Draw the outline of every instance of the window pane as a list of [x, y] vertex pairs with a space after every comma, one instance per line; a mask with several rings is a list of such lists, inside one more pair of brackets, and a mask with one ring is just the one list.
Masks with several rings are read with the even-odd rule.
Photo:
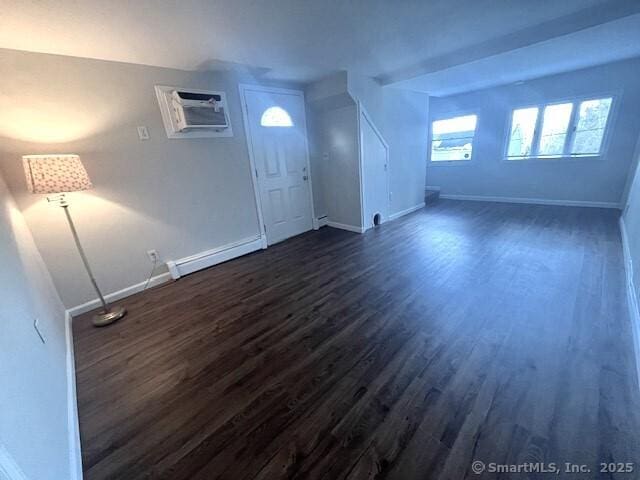
[[263, 113], [261, 117], [261, 126], [266, 127], [292, 127], [293, 123], [291, 118], [287, 111], [282, 108], [278, 106], [274, 106], [266, 109]]
[[561, 104], [546, 106], [544, 111], [542, 131], [540, 139], [539, 155], [562, 155], [564, 152], [564, 147], [572, 112], [573, 107], [572, 103]]
[[538, 107], [528, 108], [514, 110], [513, 114], [507, 156], [510, 157], [525, 157], [531, 155], [532, 145], [538, 113]]
[[609, 114], [612, 101], [611, 97], [610, 98], [600, 99], [584, 101], [580, 103], [576, 128], [573, 144], [571, 151], [572, 154], [598, 154], [600, 151]]
[[472, 147], [477, 121], [477, 115], [469, 115], [434, 121], [432, 124], [432, 142], [431, 161], [439, 161], [470, 160], [472, 153]]

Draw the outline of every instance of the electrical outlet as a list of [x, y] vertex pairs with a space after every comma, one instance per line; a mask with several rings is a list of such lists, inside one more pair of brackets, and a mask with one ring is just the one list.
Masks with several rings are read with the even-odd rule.
[[151, 249], [146, 252], [148, 257], [152, 263], [156, 263], [159, 262], [159, 256], [158, 252], [154, 249]]

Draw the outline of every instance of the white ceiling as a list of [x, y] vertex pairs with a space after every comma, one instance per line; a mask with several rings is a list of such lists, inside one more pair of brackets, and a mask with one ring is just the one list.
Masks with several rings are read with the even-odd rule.
[[606, 63], [627, 58], [640, 56], [640, 13], [631, 16], [553, 39], [455, 66], [394, 83], [394, 86], [419, 91], [425, 91], [437, 96], [443, 96], [531, 79]]
[[[377, 78], [383, 83], [439, 94], [448, 91], [460, 91], [514, 79], [507, 75], [508, 67], [517, 63], [519, 79], [640, 55], [640, 31], [637, 15], [633, 22], [623, 24], [626, 33], [612, 41], [607, 38], [619, 31], [616, 25], [605, 28], [594, 26], [602, 22], [615, 23], [632, 14], [640, 14], [640, 2], [636, 0], [373, 0], [109, 0], [0, 0], [0, 47], [191, 70], [208, 70], [238, 64], [251, 66], [256, 74], [266, 78], [307, 82], [341, 69]], [[530, 63], [530, 48], [535, 48], [537, 63]]]

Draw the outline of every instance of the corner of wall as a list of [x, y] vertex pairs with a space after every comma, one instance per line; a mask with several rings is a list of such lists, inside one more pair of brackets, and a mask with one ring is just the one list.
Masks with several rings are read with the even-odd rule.
[[619, 220], [623, 251], [623, 255], [624, 267], [626, 275], [626, 290], [627, 302], [632, 330], [638, 383], [640, 386], [640, 313], [634, 280], [634, 272], [633, 259], [631, 253], [628, 235], [623, 215]]
[[638, 170], [640, 166], [640, 135], [635, 147], [633, 159], [629, 167], [627, 178], [621, 199], [620, 204], [623, 211], [626, 211], [626, 207], [629, 201], [632, 186], [635, 180], [638, 175]]
[[67, 405], [68, 427], [69, 461], [69, 471], [71, 476], [71, 480], [83, 480], [81, 446], [79, 428], [79, 420], [77, 402], [75, 363], [74, 345], [73, 338], [73, 319], [68, 310], [65, 313], [66, 358], [67, 376]]

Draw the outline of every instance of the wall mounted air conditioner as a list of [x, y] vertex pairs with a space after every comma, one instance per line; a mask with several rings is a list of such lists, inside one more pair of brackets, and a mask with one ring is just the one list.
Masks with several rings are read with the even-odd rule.
[[168, 138], [225, 137], [233, 137], [225, 93], [223, 92], [164, 86], [156, 86], [155, 89]]

